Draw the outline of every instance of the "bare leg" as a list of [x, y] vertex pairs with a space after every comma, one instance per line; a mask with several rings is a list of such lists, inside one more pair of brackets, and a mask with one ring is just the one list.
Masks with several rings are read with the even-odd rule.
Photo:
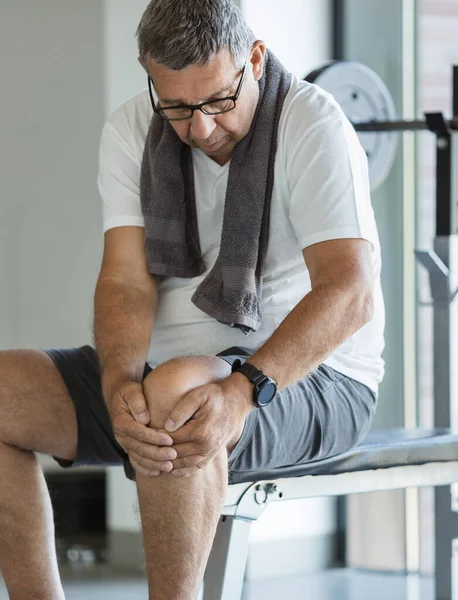
[[71, 460], [76, 455], [77, 439], [77, 426], [74, 408], [65, 386], [54, 364], [43, 352], [29, 350], [0, 352], [0, 567], [11, 600], [64, 600], [64, 594], [58, 570], [54, 538], [54, 526], [52, 508], [44, 477], [33, 451], [54, 455]]
[[[149, 582], [149, 600], [196, 600], [215, 534], [227, 487], [228, 454], [226, 448], [215, 459], [193, 475], [178, 479], [163, 471], [159, 477], [148, 477], [137, 473], [137, 483]], [[162, 429], [171, 410], [185, 393], [200, 385], [227, 377], [230, 372], [229, 366], [217, 357], [192, 357], [169, 362], [159, 367], [149, 375], [145, 383], [145, 391], [151, 416], [151, 426]]]

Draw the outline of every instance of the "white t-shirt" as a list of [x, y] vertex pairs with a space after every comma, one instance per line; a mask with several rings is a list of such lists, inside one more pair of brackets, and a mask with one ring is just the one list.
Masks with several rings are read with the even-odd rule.
[[[192, 294], [214, 264], [219, 252], [225, 197], [230, 163], [220, 166], [198, 149], [192, 149], [193, 158], [196, 202], [200, 242], [206, 273], [191, 279], [170, 277], [159, 283], [159, 300], [147, 363], [153, 367], [174, 357], [192, 354], [213, 354], [235, 345], [256, 349], [265, 342], [293, 308], [312, 289], [301, 249], [320, 242], [344, 238], [361, 238], [371, 242], [375, 281], [375, 306], [372, 320], [335, 350], [324, 362], [332, 368], [366, 385], [377, 393], [385, 369], [381, 355], [384, 345], [384, 306], [380, 283], [381, 262], [379, 240], [369, 193], [367, 159], [353, 128], [332, 96], [313, 84], [293, 78], [280, 118], [271, 210], [269, 245], [266, 259], [262, 301], [263, 320], [260, 329], [247, 336], [239, 330], [219, 323], [197, 308], [191, 301]], [[102, 134], [98, 183], [104, 210], [104, 231], [118, 226], [144, 226], [139, 194], [140, 171], [145, 141], [152, 115], [149, 96], [146, 90], [128, 100], [109, 117]]]

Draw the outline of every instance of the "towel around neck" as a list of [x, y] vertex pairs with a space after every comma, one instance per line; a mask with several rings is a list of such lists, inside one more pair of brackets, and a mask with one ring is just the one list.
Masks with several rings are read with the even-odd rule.
[[[199, 285], [191, 300], [200, 309], [223, 324], [241, 329], [246, 334], [259, 329], [262, 321], [261, 303], [263, 270], [268, 243], [270, 210], [279, 121], [284, 101], [291, 84], [291, 75], [268, 49], [265, 57], [264, 72], [259, 82], [259, 96], [258, 105], [248, 134], [236, 145], [230, 163], [224, 210], [220, 251], [214, 266]], [[198, 276], [206, 271], [201, 254], [198, 231], [191, 148], [182, 142], [169, 123], [156, 113], [152, 120], [146, 139], [141, 171], [140, 192], [142, 210], [145, 220], [145, 246], [148, 268], [151, 274], [189, 278]]]

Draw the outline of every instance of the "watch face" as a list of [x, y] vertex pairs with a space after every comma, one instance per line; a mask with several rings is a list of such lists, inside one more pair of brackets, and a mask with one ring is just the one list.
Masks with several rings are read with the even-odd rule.
[[268, 404], [272, 401], [276, 394], [277, 390], [276, 384], [268, 380], [262, 387], [259, 391], [257, 397], [257, 401], [259, 405], [264, 406]]

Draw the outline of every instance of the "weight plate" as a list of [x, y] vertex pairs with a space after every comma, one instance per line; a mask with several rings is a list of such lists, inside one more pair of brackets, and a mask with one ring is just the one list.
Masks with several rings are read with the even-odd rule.
[[[391, 121], [396, 120], [397, 116], [393, 100], [386, 86], [381, 78], [369, 68], [359, 63], [351, 61], [336, 61], [318, 69], [309, 74], [305, 79], [311, 83], [315, 83], [334, 96], [351, 122], [355, 124], [372, 121]], [[398, 137], [396, 133], [388, 132], [358, 132], [358, 136], [368, 158], [371, 189], [374, 190], [380, 186], [388, 175], [392, 167], [396, 154]]]

